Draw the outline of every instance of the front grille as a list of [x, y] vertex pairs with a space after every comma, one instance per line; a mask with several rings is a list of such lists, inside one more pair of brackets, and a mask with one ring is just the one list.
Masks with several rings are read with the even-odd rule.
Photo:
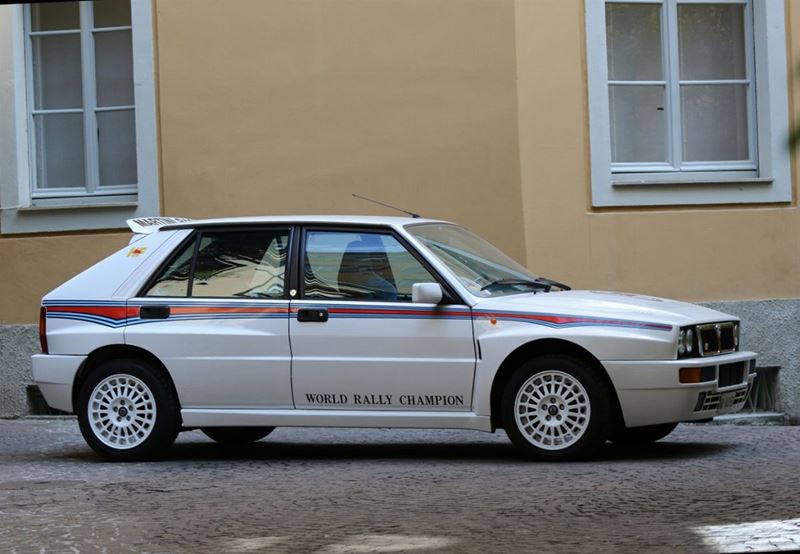
[[[696, 412], [701, 412], [717, 410], [719, 408], [720, 400], [722, 393], [716, 392], [700, 392], [694, 410]], [[744, 403], [748, 393], [749, 387], [747, 387], [735, 392], [734, 399], [732, 407], [731, 408], [736, 409], [741, 407]]]
[[719, 366], [718, 387], [722, 388], [742, 383], [746, 379], [745, 370], [746, 362], [736, 362], [738, 363], [724, 364]]
[[699, 351], [702, 356], [712, 356], [735, 351], [737, 348], [736, 325], [733, 321], [732, 322], [718, 323], [702, 325], [697, 326], [697, 335], [699, 346]]

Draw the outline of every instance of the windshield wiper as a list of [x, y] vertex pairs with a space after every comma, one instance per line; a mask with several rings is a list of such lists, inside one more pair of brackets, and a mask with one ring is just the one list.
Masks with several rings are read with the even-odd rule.
[[518, 279], [514, 278], [500, 279], [492, 282], [484, 286], [479, 290], [483, 291], [490, 288], [506, 286], [528, 286], [548, 292], [554, 287], [564, 290], [571, 290], [569, 286], [563, 284], [556, 281], [540, 277], [534, 280]]
[[542, 277], [538, 277], [535, 282], [549, 285], [550, 288], [555, 287], [563, 291], [567, 291], [571, 290], [571, 287], [560, 282], [546, 278]]

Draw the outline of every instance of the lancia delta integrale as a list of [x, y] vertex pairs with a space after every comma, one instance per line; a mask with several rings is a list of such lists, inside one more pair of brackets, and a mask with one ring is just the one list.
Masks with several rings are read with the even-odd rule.
[[40, 332], [43, 353], [33, 357], [33, 376], [51, 408], [76, 413], [84, 439], [98, 454], [112, 460], [140, 460], [162, 455], [182, 430], [199, 429], [214, 440], [228, 444], [260, 440], [278, 426], [434, 428], [504, 430], [523, 455], [547, 461], [590, 457], [605, 442], [648, 442], [663, 438], [681, 421], [705, 420], [741, 408], [755, 373], [756, 353], [739, 351], [740, 322], [734, 317], [696, 305], [638, 295], [575, 290], [532, 273], [472, 232], [452, 223], [418, 218], [307, 216], [242, 218], [195, 221], [162, 218], [129, 221], [134, 234], [130, 244], [46, 295], [41, 305]]

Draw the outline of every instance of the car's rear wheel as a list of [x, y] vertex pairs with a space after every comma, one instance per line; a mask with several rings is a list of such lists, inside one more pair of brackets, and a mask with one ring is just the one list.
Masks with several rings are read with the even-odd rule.
[[617, 444], [646, 444], [655, 442], [667, 436], [677, 427], [678, 423], [661, 424], [630, 428], [621, 428], [612, 433], [609, 440]]
[[531, 360], [520, 367], [511, 377], [505, 387], [502, 399], [502, 412], [504, 427], [512, 442], [526, 457], [548, 461], [583, 459], [592, 456], [608, 438], [612, 413], [612, 406], [607, 388], [595, 368], [582, 360], [564, 355], [545, 355]]
[[103, 363], [90, 374], [79, 391], [77, 410], [80, 429], [85, 440], [94, 451], [110, 461], [138, 461], [152, 459], [163, 455], [174, 441], [179, 430], [179, 407], [171, 386], [161, 374], [143, 361], [135, 359], [120, 359]]
[[274, 429], [274, 427], [210, 427], [200, 429], [204, 434], [218, 443], [230, 445], [245, 444], [257, 441], [269, 435]]

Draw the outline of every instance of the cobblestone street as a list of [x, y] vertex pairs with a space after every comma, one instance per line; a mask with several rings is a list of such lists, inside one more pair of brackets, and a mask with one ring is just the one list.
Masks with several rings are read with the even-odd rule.
[[549, 464], [520, 461], [503, 433], [436, 431], [279, 429], [259, 443], [234, 451], [218, 446], [199, 432], [183, 433], [166, 461], [143, 464], [102, 463], [84, 443], [74, 419], [0, 420], [0, 551], [21, 552], [170, 552], [187, 551], [222, 552], [466, 552], [727, 551], [788, 549], [800, 536], [800, 427], [681, 426], [663, 442], [642, 450], [606, 446], [601, 459], [590, 463]]

